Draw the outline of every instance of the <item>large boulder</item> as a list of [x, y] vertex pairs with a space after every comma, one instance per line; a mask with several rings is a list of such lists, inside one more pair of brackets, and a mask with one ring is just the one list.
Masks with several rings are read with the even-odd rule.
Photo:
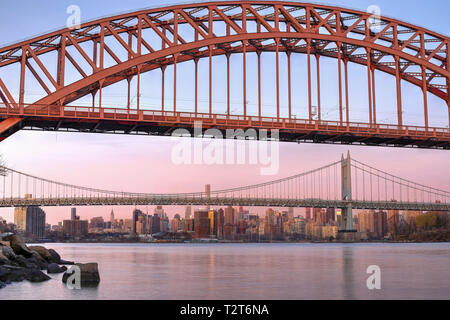
[[0, 252], [0, 265], [9, 264], [10, 264], [10, 263], [9, 259]]
[[23, 268], [32, 269], [39, 269], [39, 267], [34, 261], [30, 261], [22, 256], [18, 255], [17, 257], [16, 255], [16, 260], [14, 261], [15, 265], [16, 265]]
[[53, 249], [48, 249], [48, 251], [50, 254], [52, 258], [52, 262], [59, 264], [61, 264], [61, 258], [59, 254]]
[[26, 273], [24, 268], [11, 266], [0, 266], [0, 281], [3, 282], [9, 283], [10, 282], [18, 282], [22, 281], [26, 279]]
[[50, 277], [38, 269], [27, 269], [25, 279], [31, 282], [41, 282], [46, 281], [51, 279]]
[[16, 255], [11, 247], [7, 246], [2, 246], [4, 247], [0, 247], [0, 253], [1, 253], [7, 258], [12, 261], [14, 261], [16, 259]]
[[67, 267], [63, 266], [61, 268], [58, 264], [54, 263], [49, 263], [47, 267], [47, 273], [50, 274], [61, 273], [67, 271]]
[[5, 266], [0, 266], [0, 282], [8, 283], [13, 282], [19, 282], [25, 280], [32, 282], [41, 282], [52, 279], [44, 273], [37, 269], [29, 269], [13, 266], [7, 265], [3, 265]]
[[43, 259], [38, 253], [34, 251], [32, 257], [27, 259], [27, 261], [36, 265], [42, 270], [47, 269], [48, 263], [48, 262]]
[[25, 245], [24, 241], [17, 236], [15, 235], [10, 235], [4, 238], [4, 240], [10, 241], [10, 245], [12, 249], [13, 249], [15, 254], [25, 256], [23, 257], [28, 258], [32, 256], [32, 251]]
[[33, 251], [37, 252], [42, 258], [48, 262], [51, 260], [52, 260], [52, 256], [49, 251], [49, 250], [42, 246], [29, 246], [28, 248]]
[[[80, 281], [82, 285], [93, 286], [91, 285], [96, 285], [100, 282], [100, 278], [98, 268], [98, 264], [96, 263], [87, 263], [85, 264], [77, 263], [74, 265], [80, 267], [81, 277]], [[66, 284], [67, 280], [72, 273], [66, 272], [63, 276], [62, 281]]]

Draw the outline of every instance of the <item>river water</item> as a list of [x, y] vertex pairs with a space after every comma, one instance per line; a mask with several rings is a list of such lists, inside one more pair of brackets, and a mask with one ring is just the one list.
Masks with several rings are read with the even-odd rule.
[[[26, 281], [9, 285], [0, 291], [0, 299], [146, 299], [150, 300], [167, 299], [185, 299], [190, 300], [205, 299], [236, 300], [247, 299], [257, 300], [268, 299], [283, 300], [316, 299], [450, 299], [450, 243], [432, 244], [245, 244], [45, 244], [45, 247], [55, 249], [65, 259], [83, 263], [98, 262], [101, 280], [98, 287], [71, 291], [61, 281], [62, 275], [51, 275], [52, 280], [42, 283], [33, 284]], [[381, 290], [368, 290], [366, 282], [368, 277], [367, 268], [372, 265], [380, 266], [381, 273]]]

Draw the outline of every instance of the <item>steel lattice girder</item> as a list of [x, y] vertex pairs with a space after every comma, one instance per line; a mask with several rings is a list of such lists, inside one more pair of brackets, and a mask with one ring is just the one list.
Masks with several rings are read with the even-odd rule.
[[[158, 66], [173, 63], [172, 55], [185, 56], [180, 61], [187, 60], [202, 55], [201, 48], [213, 46], [216, 54], [223, 54], [230, 42], [254, 41], [246, 45], [256, 50], [274, 50], [274, 45], [257, 45], [264, 39], [283, 39], [284, 43], [280, 45], [280, 50], [306, 52], [305, 46], [296, 46], [300, 39], [315, 40], [322, 45], [312, 48], [314, 53], [337, 57], [337, 49], [326, 50], [327, 45], [331, 43], [347, 44], [341, 48], [342, 55], [350, 61], [366, 65], [367, 54], [354, 55], [350, 53], [357, 48], [366, 48], [372, 51], [372, 63], [376, 69], [395, 75], [395, 70], [388, 63], [376, 62], [373, 53], [379, 56], [389, 55], [401, 59], [407, 67], [414, 65], [427, 68], [427, 90], [443, 99], [448, 100], [448, 88], [430, 83], [436, 77], [450, 78], [448, 63], [449, 38], [429, 30], [393, 19], [381, 17], [380, 32], [374, 32], [369, 28], [370, 13], [328, 6], [285, 2], [217, 2], [181, 5], [143, 11], [106, 18], [83, 24], [79, 30], [64, 29], [0, 49], [0, 67], [19, 62], [25, 70], [27, 60], [33, 59], [57, 90], [49, 88], [50, 94], [36, 103], [51, 104], [60, 100], [73, 101], [87, 91], [95, 90], [100, 80], [106, 80], [103, 86], [123, 79], [136, 71], [137, 66], [149, 65]], [[70, 85], [65, 85], [63, 80], [65, 57], [72, 62], [76, 62], [66, 50], [70, 46], [75, 47], [92, 69], [90, 73], [75, 65], [86, 78]], [[129, 52], [129, 59], [121, 62], [103, 41], [108, 36], [114, 37]], [[58, 51], [58, 57], [54, 62], [58, 67], [58, 79], [53, 78], [45, 65], [39, 60], [39, 56], [52, 51]], [[166, 48], [162, 50], [153, 50], [142, 34], [143, 29], [153, 29], [155, 35], [160, 38]], [[176, 32], [180, 25], [189, 26], [196, 34], [197, 41], [186, 41]], [[207, 25], [211, 20], [224, 22], [228, 31], [226, 35], [216, 35]], [[79, 45], [85, 42], [99, 43], [100, 48], [99, 61]], [[422, 75], [408, 73], [404, 67], [401, 73], [403, 79], [422, 87]], [[108, 68], [103, 68], [103, 58], [105, 53], [112, 54], [118, 65]], [[253, 20], [259, 25], [260, 32], [248, 32], [246, 23]], [[130, 38], [138, 40], [136, 48], [122, 40], [122, 34], [128, 34]], [[242, 52], [242, 46], [229, 49], [234, 52]], [[426, 47], [430, 42], [435, 44], [433, 50]], [[144, 46], [151, 53], [145, 54], [141, 53]], [[408, 34], [406, 40], [400, 40], [401, 34]], [[379, 39], [388, 45], [378, 44]], [[353, 35], [364, 36], [359, 40]], [[36, 72], [36, 80], [42, 81]], [[330, 34], [321, 33], [322, 28]], [[2, 87], [5, 95], [9, 91]]]
[[[376, 122], [374, 79], [370, 83], [370, 71], [379, 70], [395, 77], [397, 82], [397, 103], [398, 125], [402, 127], [401, 79], [407, 81], [421, 88], [424, 94], [425, 111], [424, 116], [425, 128], [429, 128], [426, 93], [430, 92], [443, 100], [450, 106], [450, 62], [448, 58], [450, 41], [448, 37], [414, 25], [382, 16], [376, 24], [380, 29], [373, 32], [370, 13], [329, 6], [289, 2], [254, 2], [248, 1], [226, 2], [180, 5], [151, 9], [104, 18], [84, 24], [77, 30], [64, 29], [26, 41], [0, 48], [0, 68], [13, 64], [20, 65], [20, 86], [19, 101], [15, 100], [9, 89], [0, 78], [0, 103], [8, 109], [21, 110], [20, 116], [25, 116], [23, 109], [37, 109], [53, 105], [67, 105], [88, 94], [94, 95], [105, 87], [148, 71], [191, 60], [196, 61], [200, 58], [250, 52], [296, 52], [311, 55], [333, 57], [339, 60], [339, 77], [341, 77], [341, 62], [350, 62], [367, 66], [369, 74], [369, 97], [373, 93], [373, 98], [369, 98], [370, 125]], [[47, 93], [45, 97], [36, 101], [25, 101], [27, 89], [26, 73], [37, 81]], [[80, 80], [66, 84], [65, 77], [69, 63], [82, 75]], [[128, 58], [122, 61], [108, 43], [108, 39], [114, 40], [117, 46], [126, 51]], [[150, 45], [155, 38], [161, 41], [161, 47], [157, 50]], [[343, 122], [342, 91], [340, 86], [340, 121]], [[43, 61], [40, 57], [52, 52], [57, 52], [52, 59]], [[193, 35], [192, 39], [184, 38], [184, 33], [179, 31], [182, 27]], [[105, 67], [105, 56], [110, 57], [115, 64]], [[224, 31], [214, 26], [219, 22], [225, 26]], [[49, 72], [56, 67], [56, 78]], [[86, 48], [87, 43], [93, 47], [90, 53]], [[76, 52], [79, 58], [75, 59], [70, 50]], [[144, 34], [146, 30], [152, 32], [151, 36]], [[311, 121], [311, 96], [309, 103]], [[256, 28], [251, 28], [251, 24], [256, 24]]]

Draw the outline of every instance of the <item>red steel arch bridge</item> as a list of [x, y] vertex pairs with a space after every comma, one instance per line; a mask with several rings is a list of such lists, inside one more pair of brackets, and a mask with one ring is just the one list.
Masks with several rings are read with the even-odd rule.
[[[374, 23], [370, 14], [361, 11], [308, 3], [268, 1], [223, 1], [186, 4], [138, 11], [100, 19], [83, 24], [77, 29], [63, 29], [0, 48], [0, 135], [2, 140], [22, 129], [79, 131], [84, 132], [169, 135], [177, 128], [192, 130], [196, 121], [201, 121], [204, 129], [215, 128], [222, 130], [237, 128], [278, 129], [281, 141], [354, 144], [445, 149], [450, 149], [450, 132], [448, 127], [434, 127], [430, 125], [430, 96], [437, 98], [446, 109], [444, 113], [450, 124], [450, 37], [395, 19], [381, 17]], [[326, 89], [321, 82], [320, 57], [334, 59], [338, 75], [335, 82], [337, 97], [334, 120], [324, 116], [323, 96]], [[349, 98], [351, 72], [349, 64], [359, 65], [366, 82], [367, 98], [364, 121], [352, 120], [353, 107]], [[394, 116], [387, 122], [380, 121], [380, 92], [376, 91], [376, 71], [392, 77], [395, 89]], [[419, 88], [422, 106], [420, 125], [405, 124], [404, 113], [411, 107], [404, 103], [402, 88], [407, 83]], [[142, 79], [148, 72], [158, 72], [161, 82], [161, 99], [155, 107], [142, 102]], [[189, 109], [183, 108], [177, 93], [184, 84], [177, 82], [177, 70], [188, 64], [192, 65], [193, 103]], [[266, 80], [261, 71], [265, 66], [262, 57], [268, 54], [275, 55], [275, 72], [270, 76], [275, 97], [268, 114], [261, 83]], [[239, 111], [234, 111], [230, 87], [237, 80], [229, 65], [234, 54], [242, 57], [239, 80], [242, 84]], [[296, 116], [299, 106], [293, 97], [296, 86], [293, 75], [302, 72], [307, 80], [304, 117]], [[118, 83], [125, 83], [123, 95], [127, 100], [124, 105], [105, 106], [104, 91]], [[214, 58], [224, 56], [223, 84], [213, 80]], [[226, 90], [225, 108], [219, 110], [214, 100], [215, 89], [220, 86]], [[306, 57], [306, 68], [295, 71], [290, 60], [298, 53]], [[251, 113], [247, 103], [251, 83], [257, 90], [256, 109]], [[248, 76], [252, 70], [247, 61], [250, 54], [256, 57], [255, 76]], [[208, 95], [206, 110], [200, 110], [199, 91]], [[43, 92], [37, 96], [30, 95], [33, 85]], [[209, 73], [199, 73], [199, 66], [204, 62]], [[92, 97], [92, 104], [84, 105], [79, 101]], [[281, 55], [285, 55], [287, 67], [281, 65]], [[282, 102], [287, 99], [287, 110], [283, 113]], [[282, 79], [281, 67], [288, 71]], [[17, 83], [7, 84], [11, 78], [17, 79]], [[5, 69], [12, 73], [1, 76]], [[167, 79], [171, 81], [169, 93]]]

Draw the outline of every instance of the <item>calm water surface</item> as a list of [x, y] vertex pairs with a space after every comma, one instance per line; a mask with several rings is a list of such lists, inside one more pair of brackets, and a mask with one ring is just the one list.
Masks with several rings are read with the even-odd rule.
[[[62, 275], [52, 275], [52, 280], [36, 284], [25, 282], [10, 285], [0, 291], [0, 299], [193, 299], [277, 299], [450, 299], [450, 243], [440, 244], [46, 244], [46, 248], [55, 248], [64, 259], [85, 263], [98, 261], [101, 281], [96, 289], [68, 290], [61, 281]], [[381, 269], [381, 290], [369, 291], [366, 285], [366, 268], [371, 265], [378, 265]]]

